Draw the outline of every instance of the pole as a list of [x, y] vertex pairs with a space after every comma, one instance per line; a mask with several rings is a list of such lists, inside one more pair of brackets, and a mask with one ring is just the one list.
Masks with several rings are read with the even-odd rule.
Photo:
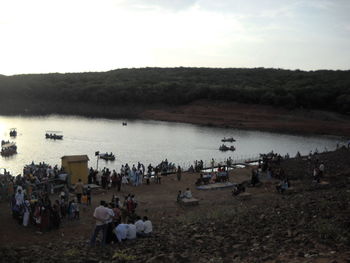
[[98, 167], [99, 155], [97, 157], [97, 163], [96, 170], [98, 170]]

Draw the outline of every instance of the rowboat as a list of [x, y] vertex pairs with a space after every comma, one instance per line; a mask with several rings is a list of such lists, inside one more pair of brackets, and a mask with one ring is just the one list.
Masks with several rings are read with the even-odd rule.
[[105, 153], [104, 154], [100, 154], [99, 156], [100, 158], [105, 160], [107, 161], [111, 160], [109, 161], [114, 161], [115, 159], [115, 158], [114, 154], [110, 153], [112, 154]]
[[46, 139], [63, 140], [61, 139], [63, 139], [63, 135], [51, 134], [46, 133], [45, 135]]
[[229, 147], [223, 144], [223, 146], [222, 144], [219, 148], [220, 151], [226, 151], [230, 150], [231, 151], [235, 151], [235, 147], [233, 146], [231, 146]]
[[236, 141], [233, 137], [227, 138], [223, 137], [225, 138], [220, 141], [225, 142], [235, 142]]
[[17, 136], [17, 132], [16, 128], [11, 128], [9, 133], [10, 135], [10, 137], [16, 137]]
[[46, 131], [45, 137], [46, 139], [61, 140], [63, 139], [63, 135], [60, 135], [58, 134], [63, 132], [59, 131]]
[[17, 153], [17, 148], [16, 144], [12, 142], [13, 143], [6, 143], [1, 146], [1, 155], [4, 156], [10, 156]]

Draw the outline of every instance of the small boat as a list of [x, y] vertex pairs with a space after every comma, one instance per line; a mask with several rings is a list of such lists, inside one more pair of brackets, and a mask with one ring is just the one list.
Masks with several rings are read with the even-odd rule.
[[231, 151], [235, 151], [235, 147], [233, 146], [231, 146], [229, 147], [223, 144], [223, 146], [222, 144], [219, 148], [220, 151], [226, 151], [230, 150]]
[[45, 135], [46, 139], [63, 140], [61, 139], [63, 139], [63, 135], [51, 134], [46, 133]]
[[225, 142], [235, 142], [236, 141], [233, 137], [227, 138], [223, 137], [225, 138], [220, 141]]
[[9, 135], [10, 133], [10, 137], [16, 137], [17, 136], [17, 132], [16, 128], [11, 128], [10, 131]]
[[45, 137], [46, 139], [61, 140], [63, 139], [63, 135], [61, 135], [57, 134], [62, 132], [58, 131], [46, 131]]
[[10, 156], [17, 153], [17, 148], [16, 144], [12, 142], [13, 143], [6, 143], [1, 146], [1, 155], [6, 157], [9, 156]]
[[1, 142], [1, 146], [2, 145], [10, 143], [10, 141], [6, 140], [8, 141], [2, 140]]
[[123, 126], [127, 126], [127, 122], [123, 122], [122, 124]]
[[104, 154], [100, 154], [99, 156], [100, 158], [105, 160], [108, 161], [114, 161], [115, 159], [115, 158], [114, 154], [110, 153], [111, 154], [105, 153]]

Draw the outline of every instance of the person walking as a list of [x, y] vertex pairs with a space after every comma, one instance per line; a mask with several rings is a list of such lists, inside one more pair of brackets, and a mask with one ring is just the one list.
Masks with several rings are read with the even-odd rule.
[[80, 180], [82, 179], [78, 179], [78, 181], [75, 186], [75, 191], [78, 203], [80, 204], [81, 202], [81, 198], [83, 194], [84, 189], [84, 185], [82, 181]]
[[91, 190], [90, 186], [88, 186], [86, 191], [87, 199], [87, 205], [90, 205], [91, 207]]
[[181, 168], [179, 165], [177, 168], [177, 180], [180, 181], [181, 181], [181, 171], [182, 173]]

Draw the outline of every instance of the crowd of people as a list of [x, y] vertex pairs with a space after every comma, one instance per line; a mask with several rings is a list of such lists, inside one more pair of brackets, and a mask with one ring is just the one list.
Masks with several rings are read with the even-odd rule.
[[[257, 169], [252, 169], [251, 185], [255, 186], [260, 184], [260, 178], [263, 173], [266, 173], [266, 177], [269, 181], [272, 178], [278, 179], [279, 181], [276, 186], [276, 191], [282, 194], [287, 190], [291, 188], [291, 184], [287, 174], [284, 170], [280, 165], [282, 161], [290, 158], [288, 154], [283, 157], [280, 155], [272, 152], [261, 155], [261, 159], [259, 161]], [[313, 183], [320, 183], [321, 179], [324, 175], [325, 169], [325, 163], [319, 160], [318, 156], [319, 152], [316, 148], [315, 151], [311, 152], [306, 156], [302, 156], [299, 151], [294, 158], [302, 158], [308, 162], [308, 171], [304, 172], [311, 178]], [[327, 149], [324, 150], [327, 151]]]
[[207, 168], [211, 168], [213, 172], [215, 166], [220, 167], [231, 167], [233, 164], [234, 163], [232, 158], [230, 157], [227, 158], [227, 159], [221, 162], [216, 162], [213, 157], [210, 162], [210, 167], [204, 167], [204, 163], [203, 160], [195, 160], [193, 165], [190, 165], [188, 171], [193, 173], [194, 172], [200, 172], [204, 169]]
[[59, 198], [52, 202], [49, 193], [44, 191], [40, 192], [38, 196], [34, 199], [31, 198], [26, 191], [19, 184], [16, 188], [16, 193], [12, 196], [10, 204], [13, 217], [20, 224], [24, 226], [24, 227], [33, 226], [37, 228], [39, 232], [43, 232], [59, 228], [62, 220], [66, 218], [69, 220], [79, 219], [79, 204], [76, 199], [68, 200], [68, 194], [60, 195], [61, 198]]
[[205, 174], [201, 173], [200, 172], [200, 176], [195, 183], [196, 187], [197, 186], [203, 185], [216, 183], [223, 182], [228, 182], [229, 180], [229, 178], [228, 167], [219, 165], [217, 172], [212, 172], [214, 171]]
[[[6, 200], [10, 202], [10, 206], [13, 218], [20, 224], [26, 227], [31, 226], [36, 227], [39, 232], [43, 232], [59, 228], [63, 219], [72, 220], [79, 219], [79, 210], [80, 202], [77, 198], [69, 199], [69, 189], [67, 183], [65, 171], [57, 166], [51, 166], [43, 162], [38, 164], [32, 163], [23, 167], [23, 175], [12, 176], [9, 172], [5, 171], [0, 176], [1, 191], [0, 194], [1, 200]], [[58, 181], [62, 189], [57, 199], [53, 200], [52, 196]]]
[[122, 165], [119, 173], [115, 170], [111, 171], [107, 168], [105, 168], [100, 171], [90, 168], [88, 178], [88, 183], [98, 185], [105, 189], [115, 188], [120, 192], [122, 185], [127, 185], [138, 186], [142, 184], [149, 184], [153, 182], [157, 184], [161, 184], [161, 178], [169, 173], [177, 173], [179, 181], [181, 178], [181, 167], [179, 166], [176, 168], [175, 164], [167, 161], [167, 159], [156, 166], [148, 165], [146, 172], [146, 167], [140, 162], [136, 165], [134, 164], [130, 167], [128, 163]]
[[[0, 200], [9, 200], [13, 217], [20, 224], [26, 227], [31, 225], [35, 227], [41, 232], [59, 228], [63, 220], [79, 220], [81, 205], [91, 205], [91, 187], [85, 186], [80, 179], [70, 190], [64, 179], [65, 171], [61, 168], [43, 163], [36, 164], [32, 163], [23, 168], [23, 175], [12, 176], [6, 171], [0, 175]], [[101, 244], [121, 242], [138, 237], [149, 236], [152, 231], [152, 224], [147, 217], [140, 218], [136, 213], [138, 203], [134, 195], [130, 194], [121, 198], [116, 195], [117, 191], [120, 192], [122, 185], [138, 186], [144, 184], [156, 183], [161, 184], [161, 177], [169, 172], [176, 173], [177, 181], [181, 180], [182, 169], [166, 160], [155, 166], [150, 164], [146, 167], [140, 162], [130, 167], [127, 163], [122, 165], [119, 172], [105, 168], [100, 171], [90, 168], [88, 176], [88, 183], [98, 185], [105, 189], [111, 189], [115, 190], [110, 202], [101, 201], [101, 205], [95, 209], [94, 216], [96, 224], [91, 240], [91, 245], [95, 245], [98, 234], [102, 232]], [[275, 178], [280, 180], [276, 187], [276, 191], [283, 194], [291, 186], [287, 175], [280, 165], [283, 160], [290, 158], [271, 152], [261, 156], [257, 167], [252, 169], [251, 186], [256, 186], [260, 184], [262, 175], [265, 174], [267, 179]], [[201, 173], [196, 185], [228, 181], [228, 166], [219, 166], [218, 170], [214, 173], [214, 159], [212, 159], [212, 171], [205, 174]], [[325, 163], [319, 162], [316, 152], [306, 157], [312, 168], [312, 177], [314, 181], [319, 183], [325, 172]], [[53, 201], [52, 196], [55, 185], [53, 180], [62, 180], [64, 186], [57, 199]], [[192, 199], [192, 193], [188, 187], [185, 192], [179, 191], [176, 199], [179, 203], [184, 199]], [[245, 187], [242, 183], [234, 186], [232, 194], [237, 195], [245, 191]], [[193, 169], [200, 172], [203, 167], [203, 161], [196, 161]], [[231, 165], [232, 159], [228, 158], [227, 164]], [[73, 197], [70, 192], [76, 193]]]
[[15, 193], [16, 188], [19, 186], [24, 190], [29, 199], [38, 199], [39, 195], [46, 192], [49, 193], [53, 193], [56, 182], [59, 181], [65, 185], [66, 181], [65, 173], [62, 167], [59, 169], [57, 165], [53, 167], [45, 163], [34, 164], [34, 162], [30, 163], [32, 164], [26, 165], [23, 169], [23, 176], [20, 174], [16, 176], [12, 176], [9, 172], [5, 170], [3, 174], [0, 175], [1, 194], [0, 199], [5, 200], [10, 200]]

